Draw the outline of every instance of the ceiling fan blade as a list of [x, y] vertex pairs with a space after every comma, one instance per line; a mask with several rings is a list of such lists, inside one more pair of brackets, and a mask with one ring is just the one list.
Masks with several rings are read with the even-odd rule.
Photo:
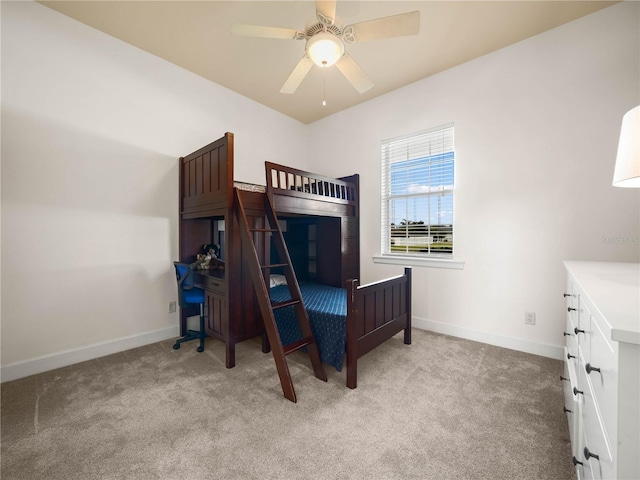
[[298, 63], [290, 75], [281, 88], [280, 93], [292, 94], [296, 91], [298, 87], [305, 77], [313, 65], [313, 62], [305, 55]]
[[350, 55], [349, 56], [346, 52], [335, 65], [360, 94], [364, 93], [372, 87], [373, 83]]
[[345, 28], [345, 30], [352, 29], [354, 40], [358, 42], [390, 38], [401, 36], [414, 35], [420, 32], [420, 11], [415, 11], [402, 14], [375, 19], [354, 24]]
[[336, 17], [336, 0], [316, 0], [316, 13], [332, 21], [328, 24], [334, 24]]
[[299, 38], [299, 34], [305, 35], [304, 34], [294, 29], [275, 27], [241, 24], [233, 24], [231, 29], [233, 34], [243, 36], [282, 39], [294, 39]]

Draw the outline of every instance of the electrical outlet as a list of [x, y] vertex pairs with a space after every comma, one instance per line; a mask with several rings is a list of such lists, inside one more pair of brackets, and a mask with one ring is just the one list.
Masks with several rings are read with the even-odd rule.
[[531, 325], [535, 325], [536, 321], [536, 316], [535, 312], [525, 312], [525, 324]]
[[173, 301], [169, 302], [169, 313], [175, 313], [176, 311], [177, 306], [176, 305], [176, 301]]

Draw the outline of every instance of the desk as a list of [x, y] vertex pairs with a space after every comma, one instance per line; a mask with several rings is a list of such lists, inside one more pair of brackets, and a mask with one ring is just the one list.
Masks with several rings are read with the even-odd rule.
[[[205, 291], [205, 329], [208, 335], [225, 343], [225, 363], [227, 368], [235, 367], [235, 347], [237, 343], [258, 336], [262, 336], [262, 351], [267, 353], [271, 350], [266, 336], [262, 319], [254, 292], [253, 286], [243, 268], [235, 271], [215, 270], [194, 270], [194, 284]], [[181, 314], [181, 332], [186, 332], [186, 319], [192, 313], [187, 310]]]

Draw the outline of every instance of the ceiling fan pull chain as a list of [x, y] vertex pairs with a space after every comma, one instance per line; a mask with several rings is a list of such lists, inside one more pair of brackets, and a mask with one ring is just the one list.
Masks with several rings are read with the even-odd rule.
[[323, 98], [322, 105], [325, 106], [326, 106], [326, 79], [323, 79]]

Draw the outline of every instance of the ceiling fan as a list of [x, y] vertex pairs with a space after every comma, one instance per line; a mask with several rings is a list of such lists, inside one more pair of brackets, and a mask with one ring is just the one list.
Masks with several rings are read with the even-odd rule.
[[345, 43], [362, 42], [418, 34], [420, 26], [420, 11], [415, 11], [361, 22], [343, 27], [336, 19], [336, 0], [316, 0], [316, 18], [308, 23], [304, 31], [286, 28], [241, 24], [232, 24], [232, 33], [243, 36], [283, 39], [306, 40], [305, 54], [295, 67], [281, 88], [280, 93], [293, 94], [314, 64], [324, 68], [335, 65], [359, 93], [364, 93], [373, 86], [372, 82], [349, 54], [345, 50]]

